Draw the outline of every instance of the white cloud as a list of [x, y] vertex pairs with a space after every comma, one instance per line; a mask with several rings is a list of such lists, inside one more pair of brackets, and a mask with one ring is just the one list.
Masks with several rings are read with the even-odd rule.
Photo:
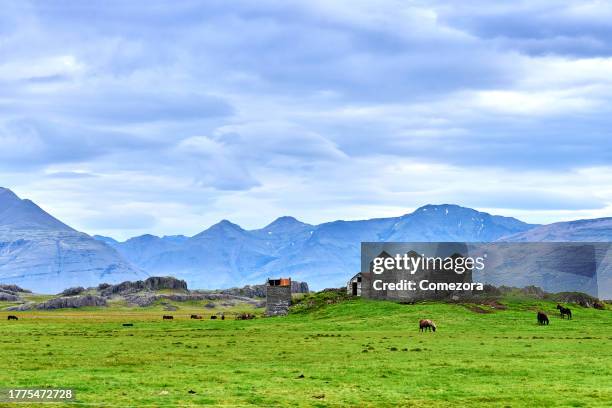
[[[612, 32], [606, 4], [571, 2], [564, 6], [544, 1], [525, 1], [510, 5], [475, 2], [458, 5], [436, 2], [305, 1], [293, 4], [266, 2], [187, 2], [171, 6], [130, 2], [112, 8], [91, 4], [77, 6], [19, 2], [6, 7], [0, 18], [0, 104], [0, 183], [32, 198], [75, 227], [122, 237], [141, 232], [193, 234], [224, 217], [254, 228], [288, 213], [311, 222], [402, 214], [425, 203], [450, 202], [490, 209], [536, 221], [560, 217], [605, 215], [612, 204], [610, 170], [612, 86]], [[121, 219], [135, 217], [131, 232], [121, 231]]]

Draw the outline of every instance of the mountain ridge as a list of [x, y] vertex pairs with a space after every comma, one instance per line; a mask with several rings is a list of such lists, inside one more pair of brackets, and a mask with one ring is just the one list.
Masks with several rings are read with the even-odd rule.
[[520, 242], [570, 239], [612, 241], [612, 218], [581, 220], [544, 225], [525, 223], [515, 218], [496, 215], [453, 204], [428, 204], [402, 216], [361, 220], [337, 220], [314, 225], [303, 222], [291, 216], [279, 217], [262, 228], [248, 230], [227, 220], [223, 220], [190, 237], [181, 235], [157, 236], [149, 234], [133, 237], [121, 242], [109, 237], [87, 235], [77, 231], [53, 217], [29, 200], [22, 200], [8, 189], [0, 189], [0, 283], [20, 284], [40, 291], [39, 286], [54, 284], [60, 289], [70, 286], [91, 286], [103, 282], [114, 283], [118, 281], [139, 279], [151, 275], [170, 275], [187, 281], [192, 288], [218, 289], [262, 282], [268, 277], [290, 276], [296, 280], [306, 281], [315, 289], [343, 285], [347, 279], [360, 269], [360, 243], [385, 241], [424, 242], [460, 241], [465, 242]]
[[4, 188], [0, 190], [0, 283], [18, 284], [41, 293], [54, 293], [69, 286], [97, 284], [101, 280], [114, 282], [142, 277], [147, 275], [126, 260], [112, 247], [70, 227], [52, 216], [30, 200], [20, 198], [10, 190]]
[[340, 285], [359, 268], [360, 243], [364, 241], [454, 241], [488, 241], [527, 230], [536, 226], [510, 217], [497, 216], [469, 208], [448, 204], [437, 205], [429, 204], [403, 216], [362, 220], [337, 220], [314, 225], [305, 223], [291, 216], [279, 217], [262, 228], [248, 230], [227, 220], [223, 220], [198, 233], [179, 242], [165, 242], [162, 238], [146, 234], [122, 242], [110, 243], [127, 259], [152, 274], [171, 274], [187, 281], [193, 286], [208, 288], [248, 284], [263, 280], [269, 276], [285, 275], [307, 281], [314, 287]]

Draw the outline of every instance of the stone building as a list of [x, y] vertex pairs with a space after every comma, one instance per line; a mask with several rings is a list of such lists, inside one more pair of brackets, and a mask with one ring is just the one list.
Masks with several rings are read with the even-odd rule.
[[291, 301], [292, 285], [291, 278], [281, 278], [279, 279], [268, 279], [266, 286], [266, 316], [272, 316], [287, 315]]

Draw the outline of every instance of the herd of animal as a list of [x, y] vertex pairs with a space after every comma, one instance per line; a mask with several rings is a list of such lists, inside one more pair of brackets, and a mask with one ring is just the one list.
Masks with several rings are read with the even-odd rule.
[[[419, 328], [420, 332], [427, 331], [431, 331], [435, 332], [437, 328], [435, 323], [430, 319], [421, 319], [419, 322]], [[558, 303], [555, 309], [559, 310], [560, 316], [563, 319], [567, 317], [568, 319], [572, 319], [572, 314], [571, 309], [564, 307]], [[537, 320], [538, 324], [543, 325], [549, 325], [550, 321], [547, 314], [542, 311], [537, 311]]]
[[[421, 319], [419, 322], [419, 328], [420, 332], [428, 331], [435, 332], [437, 328], [436, 324], [430, 319]], [[559, 312], [562, 319], [567, 318], [572, 320], [572, 314], [571, 309], [565, 307], [557, 303], [556, 309], [560, 311]], [[542, 311], [537, 311], [537, 322], [541, 325], [549, 325], [550, 321], [547, 314]], [[236, 320], [250, 320], [255, 318], [255, 315], [250, 313], [241, 313], [236, 315]], [[221, 313], [220, 317], [216, 315], [211, 315], [210, 320], [225, 320], [225, 314]], [[203, 319], [203, 315], [191, 314], [190, 319], [200, 320]], [[175, 316], [171, 315], [163, 315], [162, 320], [173, 320]], [[14, 315], [8, 315], [8, 320], [18, 320], [18, 317]], [[134, 326], [132, 323], [124, 323], [123, 326], [128, 327]]]

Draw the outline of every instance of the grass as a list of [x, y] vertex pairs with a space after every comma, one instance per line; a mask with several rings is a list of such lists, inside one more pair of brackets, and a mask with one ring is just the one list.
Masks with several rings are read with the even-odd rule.
[[[18, 322], [6, 321], [7, 312], [0, 312], [2, 357], [0, 361], [0, 387], [75, 388], [78, 401], [71, 406], [187, 406], [206, 405], [229, 406], [376, 406], [455, 407], [459, 406], [562, 407], [610, 407], [612, 400], [612, 311], [573, 307], [574, 320], [561, 320], [554, 309], [555, 303], [512, 298], [502, 302], [509, 308], [477, 314], [463, 305], [439, 303], [404, 305], [389, 302], [361, 300], [315, 301], [312, 308], [297, 307], [298, 312], [286, 317], [238, 321], [188, 320], [189, 313], [208, 314], [184, 305], [177, 312], [163, 312], [160, 306], [131, 309], [121, 306], [72, 311], [10, 312], [21, 317]], [[437, 322], [437, 333], [418, 333], [418, 319], [427, 317]], [[542, 327], [535, 324], [536, 309], [545, 309], [551, 318], [551, 325]], [[161, 314], [175, 314], [175, 321], [161, 321]], [[135, 327], [122, 327], [121, 322], [133, 322]]]

